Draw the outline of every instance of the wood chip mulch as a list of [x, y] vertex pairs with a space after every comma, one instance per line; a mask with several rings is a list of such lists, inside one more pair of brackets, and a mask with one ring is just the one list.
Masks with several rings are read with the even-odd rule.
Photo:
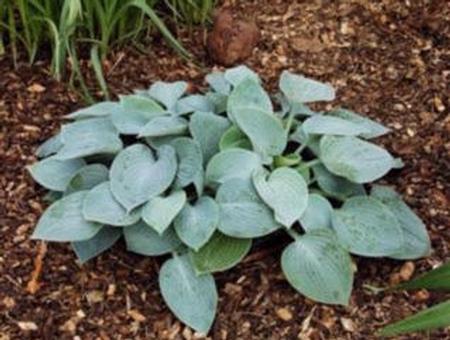
[[[413, 262], [355, 258], [357, 269], [355, 286], [349, 308], [317, 304], [296, 293], [284, 280], [279, 263], [280, 252], [287, 239], [279, 239], [255, 250], [242, 264], [232, 270], [217, 276], [220, 298], [218, 315], [210, 335], [210, 339], [374, 339], [376, 329], [446, 299], [448, 295], [425, 291], [376, 294], [370, 287], [382, 287], [408, 279], [448, 260], [450, 240], [450, 90], [450, 9], [444, 0], [326, 1], [241, 0], [228, 2], [233, 11], [256, 20], [262, 32], [261, 42], [247, 64], [261, 74], [270, 90], [274, 88], [280, 72], [285, 69], [330, 82], [338, 89], [338, 104], [370, 116], [391, 128], [392, 133], [378, 141], [395, 155], [404, 158], [405, 168], [393, 172], [383, 181], [394, 186], [426, 223], [432, 240], [433, 254], [428, 258]], [[200, 337], [175, 319], [164, 305], [158, 291], [157, 274], [161, 261], [126, 253], [122, 244], [82, 267], [78, 265], [68, 245], [51, 243], [46, 246], [28, 238], [45, 206], [42, 197], [45, 191], [32, 181], [24, 167], [35, 160], [33, 153], [36, 147], [58, 129], [62, 116], [83, 105], [79, 96], [48, 75], [48, 61], [40, 62], [29, 68], [23, 61], [15, 71], [9, 58], [3, 57], [0, 65], [0, 339], [195, 339]], [[213, 66], [204, 52], [205, 31], [180, 32], [185, 44], [203, 64], [199, 67], [182, 61], [157, 38], [144, 55], [125, 48], [112, 54], [104, 66], [113, 95], [149, 86], [154, 80], [189, 80], [196, 86], [203, 86], [202, 78]], [[397, 339], [450, 339], [449, 329], [430, 333], [404, 336]], [[86, 62], [83, 67], [88, 72], [93, 72]]]

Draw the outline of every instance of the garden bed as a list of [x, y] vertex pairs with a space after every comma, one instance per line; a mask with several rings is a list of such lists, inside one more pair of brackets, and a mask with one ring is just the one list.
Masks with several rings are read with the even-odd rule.
[[[450, 142], [448, 50], [450, 46], [449, 15], [436, 0], [425, 6], [412, 1], [409, 6], [397, 1], [386, 1], [382, 4], [368, 4], [364, 1], [327, 4], [325, 0], [309, 3], [260, 0], [251, 2], [234, 0], [233, 10], [254, 15], [262, 31], [262, 41], [248, 63], [273, 89], [281, 71], [285, 69], [332, 83], [338, 90], [338, 102], [383, 123], [394, 131], [378, 141], [405, 161], [405, 168], [390, 173], [385, 182], [393, 186], [426, 223], [433, 245], [432, 256], [414, 263], [390, 260], [356, 259], [358, 273], [349, 307], [335, 307], [318, 304], [306, 299], [292, 289], [284, 279], [279, 266], [280, 252], [287, 239], [280, 238], [262, 246], [255, 246], [251, 254], [233, 270], [217, 275], [220, 299], [218, 316], [210, 334], [213, 339], [370, 339], [380, 327], [440, 301], [443, 295], [423, 291], [375, 294], [368, 286], [383, 287], [409, 278], [449, 259], [450, 225]], [[32, 181], [23, 166], [34, 162], [34, 149], [58, 128], [62, 116], [83, 105], [80, 98], [48, 75], [46, 61], [30, 67], [21, 64], [16, 72], [7, 58], [0, 60], [0, 264], [0, 339], [46, 338], [51, 339], [72, 338], [77, 334], [81, 339], [152, 338], [194, 338], [193, 334], [170, 313], [162, 301], [157, 284], [157, 274], [161, 261], [125, 252], [122, 243], [82, 267], [78, 266], [68, 245], [49, 244], [42, 262], [39, 287], [33, 295], [26, 289], [40, 255], [45, 250], [40, 243], [28, 239], [45, 205], [42, 199], [44, 191]], [[156, 80], [190, 80], [193, 86], [203, 87], [203, 77], [212, 67], [202, 48], [203, 30], [182, 33], [183, 41], [204, 65], [200, 67], [188, 64], [163, 45], [152, 47], [146, 56], [127, 50], [115, 52], [104, 66], [112, 94], [130, 93], [134, 88], [144, 88]], [[428, 334], [429, 339], [450, 337], [448, 330]]]

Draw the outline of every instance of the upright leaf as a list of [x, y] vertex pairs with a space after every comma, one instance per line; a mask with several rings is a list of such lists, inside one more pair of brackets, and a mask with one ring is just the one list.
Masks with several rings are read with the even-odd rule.
[[252, 243], [251, 239], [245, 239], [230, 237], [219, 232], [216, 232], [208, 242], [196, 252], [191, 252], [191, 258], [196, 272], [200, 274], [218, 272], [227, 270], [233, 267], [241, 261], [249, 251]]
[[239, 148], [243, 149], [252, 150], [252, 145], [250, 141], [247, 137], [236, 125], [232, 125], [231, 127], [224, 132], [221, 138], [219, 144], [219, 148], [221, 152], [227, 149], [235, 148]]
[[261, 159], [258, 154], [247, 150], [235, 148], [231, 148], [220, 152], [212, 157], [206, 168], [206, 179], [208, 183], [223, 183], [230, 179], [236, 178], [247, 179], [251, 179], [252, 174], [255, 170], [260, 168], [262, 164]]
[[352, 253], [363, 256], [373, 257], [390, 256], [399, 252], [402, 248], [404, 240], [403, 232], [392, 212], [384, 205], [376, 199], [365, 196], [356, 196], [347, 200], [342, 207], [342, 208], [333, 212], [332, 223], [338, 238], [342, 245]]
[[81, 168], [73, 175], [68, 184], [65, 191], [65, 195], [75, 192], [75, 191], [88, 190], [103, 182], [108, 181], [109, 174], [109, 170], [105, 165], [96, 163], [87, 165]]
[[347, 136], [343, 137], [328, 135], [321, 138], [320, 146], [320, 157], [327, 169], [336, 175], [344, 177], [353, 182], [358, 183], [365, 183], [373, 181], [385, 175], [394, 165], [394, 159], [387, 151], [378, 146], [354, 137]]
[[43, 143], [36, 149], [35, 153], [37, 157], [42, 158], [47, 157], [58, 152], [62, 147], [63, 146], [60, 133], [58, 133], [47, 140]]
[[288, 281], [295, 289], [309, 298], [323, 303], [334, 304], [348, 305], [353, 283], [353, 277], [352, 262], [348, 252], [338, 245], [335, 241], [332, 232], [324, 232], [314, 232], [306, 234], [288, 246], [283, 252], [281, 261], [282, 269]]
[[207, 112], [196, 112], [190, 117], [189, 128], [190, 132], [194, 139], [194, 140], [198, 142], [202, 151], [204, 164], [208, 162], [212, 156], [216, 154], [219, 150], [219, 142], [222, 136], [230, 126], [229, 122], [226, 118]]
[[224, 74], [224, 79], [235, 87], [237, 86], [244, 81], [244, 80], [249, 79], [254, 82], [259, 83], [260, 79], [258, 75], [253, 71], [246, 66], [245, 65], [242, 65], [227, 69]]
[[258, 195], [252, 183], [249, 179], [242, 179], [236, 178], [227, 181], [219, 187], [216, 196], [216, 200], [219, 206], [220, 215], [218, 229], [226, 235], [238, 238], [254, 238], [264, 236], [272, 232], [280, 227], [274, 218], [272, 211], [263, 202]]
[[329, 201], [321, 195], [312, 193], [308, 197], [308, 203], [306, 209], [302, 215], [299, 220], [303, 229], [307, 232], [323, 229], [328, 229], [332, 228], [332, 215], [333, 209]]
[[428, 255], [430, 252], [431, 246], [429, 237], [425, 225], [415, 213], [407, 206], [396, 192], [390, 188], [385, 186], [376, 185], [372, 187], [371, 196], [382, 202], [395, 216], [399, 224], [403, 231], [404, 237], [404, 243], [402, 249], [399, 253], [389, 256], [398, 259], [416, 259]]
[[80, 109], [66, 116], [65, 118], [74, 119], [81, 119], [99, 117], [104, 117], [112, 115], [113, 112], [120, 110], [120, 104], [116, 102], [107, 101], [94, 104], [85, 108]]
[[138, 137], [159, 137], [171, 135], [180, 135], [185, 133], [188, 128], [188, 124], [187, 120], [181, 117], [173, 116], [159, 116], [151, 119], [147, 124], [143, 126], [139, 133]]
[[175, 111], [178, 114], [183, 114], [190, 113], [198, 111], [203, 112], [212, 112], [214, 109], [214, 104], [209, 100], [207, 96], [203, 95], [191, 95], [180, 99], [176, 104]]
[[448, 262], [410, 281], [401, 284], [394, 287], [396, 289], [420, 289], [441, 290], [450, 291], [450, 262]]
[[197, 250], [201, 248], [211, 237], [216, 229], [218, 224], [219, 214], [217, 203], [211, 198], [206, 196], [202, 196], [196, 201], [194, 205], [186, 204], [175, 219], [174, 224], [176, 232], [182, 241], [192, 249]]
[[28, 169], [33, 179], [41, 185], [48, 189], [56, 191], [64, 191], [68, 185], [73, 175], [86, 164], [82, 159], [77, 159], [61, 160], [51, 157], [40, 161], [28, 167]]
[[105, 225], [93, 238], [84, 241], [72, 242], [72, 247], [76, 254], [79, 261], [83, 264], [93, 258], [97, 256], [113, 246], [118, 240], [122, 234], [122, 230], [118, 228], [111, 228]]
[[88, 191], [79, 191], [63, 198], [52, 204], [43, 214], [39, 220], [31, 238], [52, 241], [63, 242], [82, 241], [87, 240], [95, 236], [103, 226], [98, 223], [86, 221], [83, 217], [82, 212], [82, 205]]
[[229, 95], [229, 94], [231, 90], [231, 86], [229, 82], [225, 79], [224, 73], [220, 72], [213, 72], [207, 75], [206, 74], [205, 80], [214, 91], [224, 95]]
[[384, 126], [366, 117], [357, 114], [349, 110], [342, 109], [338, 109], [331, 112], [330, 114], [341, 118], [359, 125], [359, 126], [363, 127], [369, 131], [361, 134], [362, 138], [375, 138], [383, 135], [389, 132], [391, 130]]
[[330, 101], [335, 99], [335, 91], [331, 85], [322, 83], [312, 79], [306, 78], [302, 76], [293, 74], [287, 71], [285, 71], [281, 74], [279, 87], [283, 93], [291, 103], [307, 103], [319, 101]]
[[159, 283], [161, 292], [165, 302], [177, 318], [193, 329], [204, 334], [207, 334], [213, 323], [217, 307], [218, 299], [217, 291], [213, 276], [208, 273], [197, 277], [188, 255], [174, 257], [166, 261], [161, 268], [159, 275]]
[[173, 193], [166, 197], [155, 197], [145, 204], [142, 210], [142, 219], [151, 227], [160, 234], [161, 234], [167, 229], [186, 203], [187, 198], [186, 193], [182, 190]]
[[364, 126], [354, 122], [337, 117], [320, 115], [315, 115], [305, 120], [302, 127], [306, 133], [311, 134], [318, 134], [322, 135], [327, 134], [331, 135], [354, 136], [358, 136], [371, 131]]
[[155, 160], [153, 155], [149, 148], [141, 144], [135, 144], [128, 147], [118, 154], [111, 166], [110, 172], [111, 190], [115, 198], [129, 211], [162, 193], [170, 186], [175, 177], [177, 169], [175, 150], [169, 145], [161, 146], [158, 150], [159, 159]]
[[298, 220], [302, 215], [306, 208], [308, 203], [308, 188], [306, 183], [302, 176], [296, 171], [287, 167], [281, 167], [274, 170], [266, 180], [266, 171], [259, 171], [254, 173], [253, 178], [254, 185], [258, 193], [267, 205], [268, 205], [275, 211], [275, 219], [285, 227], [290, 228], [294, 222]]
[[131, 212], [127, 212], [114, 197], [110, 188], [110, 182], [103, 182], [95, 187], [87, 193], [83, 203], [83, 216], [86, 220], [114, 226], [128, 226], [136, 223], [140, 217], [140, 212], [138, 209]]
[[160, 235], [150, 227], [141, 221], [133, 225], [123, 229], [127, 250], [139, 254], [149, 256], [160, 256], [174, 251], [182, 244], [172, 228], [167, 229], [162, 235]]
[[166, 82], [158, 81], [151, 86], [148, 92], [151, 97], [164, 105], [168, 110], [173, 111], [175, 110], [175, 105], [179, 98], [186, 92], [188, 85], [185, 81], [179, 81], [171, 83]]

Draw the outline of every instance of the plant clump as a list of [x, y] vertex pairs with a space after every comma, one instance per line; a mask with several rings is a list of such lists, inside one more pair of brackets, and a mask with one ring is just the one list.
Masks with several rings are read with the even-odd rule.
[[306, 104], [336, 99], [333, 86], [284, 71], [280, 77], [278, 93], [272, 98], [266, 93], [257, 74], [243, 65], [221, 72], [215, 72], [205, 76], [209, 87], [204, 93], [187, 94], [187, 82], [156, 82], [149, 89], [122, 96], [118, 102], [102, 102], [67, 115], [71, 121], [63, 125], [59, 133], [44, 143], [37, 151], [40, 161], [29, 167], [30, 173], [37, 182], [50, 190], [48, 197], [53, 202], [41, 217], [33, 234], [34, 239], [71, 243], [80, 261], [85, 262], [106, 250], [123, 237], [129, 251], [148, 256], [169, 255], [159, 272], [159, 282], [162, 295], [169, 308], [183, 322], [199, 332], [207, 333], [213, 322], [218, 301], [218, 296], [213, 274], [233, 267], [250, 251], [253, 239], [285, 231], [293, 238], [281, 255], [281, 266], [287, 280], [297, 291], [318, 302], [345, 305], [349, 303], [354, 273], [351, 255], [400, 259], [417, 259], [430, 253], [430, 241], [424, 224], [391, 187], [368, 184], [403, 164], [386, 150], [369, 141], [388, 132], [386, 127], [354, 112], [339, 108], [326, 112], [315, 112]]

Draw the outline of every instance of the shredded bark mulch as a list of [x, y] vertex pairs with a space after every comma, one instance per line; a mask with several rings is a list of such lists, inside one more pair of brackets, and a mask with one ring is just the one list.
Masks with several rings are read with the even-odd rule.
[[[296, 293], [283, 278], [279, 263], [280, 251], [289, 239], [279, 238], [259, 246], [236, 268], [217, 276], [220, 298], [218, 315], [210, 335], [210, 339], [373, 339], [375, 332], [383, 326], [441, 301], [449, 296], [424, 290], [415, 292], [376, 293], [371, 287], [381, 287], [407, 280], [448, 260], [450, 239], [450, 98], [450, 8], [442, 0], [325, 1], [242, 0], [228, 2], [231, 10], [255, 19], [261, 29], [261, 41], [247, 64], [263, 76], [269, 89], [274, 89], [280, 72], [285, 69], [330, 82], [339, 90], [336, 104], [353, 109], [385, 124], [394, 131], [378, 141], [395, 155], [403, 158], [406, 167], [390, 174], [384, 181], [394, 186], [427, 225], [434, 249], [430, 257], [415, 262], [354, 258], [357, 269], [355, 286], [349, 307], [336, 307], [315, 303]], [[201, 337], [176, 320], [164, 305], [157, 284], [157, 275], [161, 260], [126, 253], [122, 243], [81, 268], [67, 244], [45, 244], [28, 239], [45, 206], [42, 198], [44, 191], [28, 176], [25, 166], [35, 161], [33, 153], [37, 146], [58, 129], [62, 116], [83, 105], [79, 95], [52, 79], [48, 72], [49, 64], [45, 60], [30, 67], [21, 62], [15, 71], [10, 60], [4, 56], [0, 65], [0, 339], [193, 339]], [[124, 49], [113, 54], [104, 65], [111, 91], [115, 95], [146, 87], [156, 80], [190, 80], [194, 86], [204, 87], [203, 77], [214, 66], [204, 51], [205, 31], [179, 32], [184, 42], [203, 65], [199, 66], [184, 61], [157, 39], [145, 54]], [[430, 333], [402, 336], [397, 339], [450, 339], [449, 329]], [[82, 69], [93, 72], [86, 62]]]

